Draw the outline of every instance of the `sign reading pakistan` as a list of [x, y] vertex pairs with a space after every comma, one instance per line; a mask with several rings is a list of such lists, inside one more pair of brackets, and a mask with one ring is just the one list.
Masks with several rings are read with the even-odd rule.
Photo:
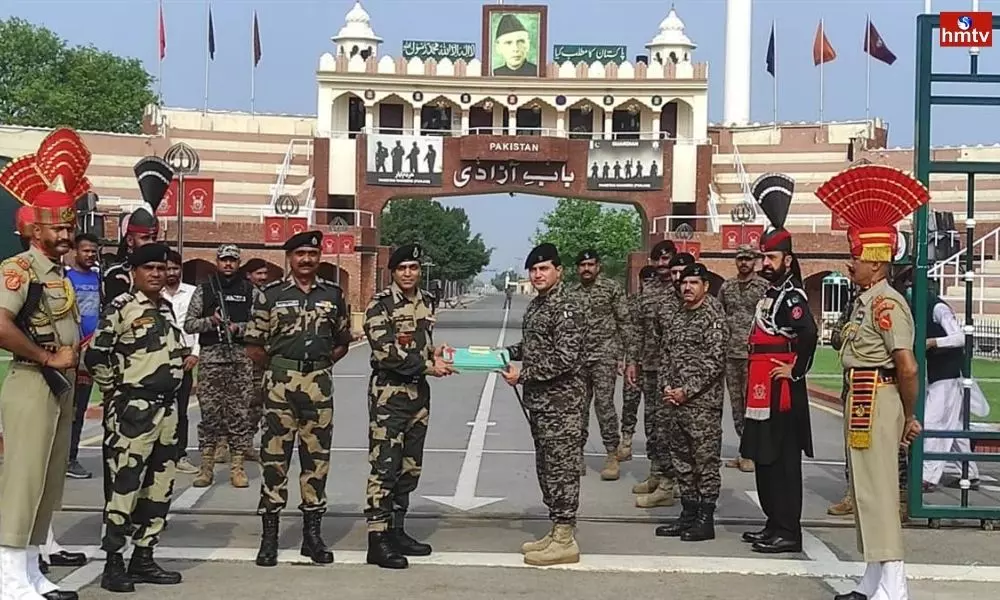
[[367, 147], [366, 183], [370, 185], [405, 186], [409, 185], [435, 187], [442, 184], [443, 142], [440, 136], [376, 135], [367, 136]]
[[476, 57], [476, 43], [456, 42], [426, 41], [404, 40], [402, 44], [402, 57], [406, 59], [418, 58], [422, 60], [434, 59], [439, 62], [446, 58], [454, 62], [458, 60], [470, 61]]
[[615, 46], [571, 45], [555, 45], [553, 52], [553, 62], [560, 65], [568, 61], [574, 65], [582, 63], [589, 65], [596, 62], [604, 65], [611, 64], [622, 65], [627, 59], [627, 47], [623, 45]]
[[661, 190], [663, 186], [662, 149], [659, 141], [620, 140], [616, 141], [591, 141], [588, 156], [587, 190]]

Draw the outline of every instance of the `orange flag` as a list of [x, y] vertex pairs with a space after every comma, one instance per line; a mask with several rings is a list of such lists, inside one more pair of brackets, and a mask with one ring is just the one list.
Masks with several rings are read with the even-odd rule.
[[813, 47], [813, 56], [814, 66], [833, 61], [837, 56], [836, 52], [825, 34], [825, 33], [822, 19], [817, 29]]

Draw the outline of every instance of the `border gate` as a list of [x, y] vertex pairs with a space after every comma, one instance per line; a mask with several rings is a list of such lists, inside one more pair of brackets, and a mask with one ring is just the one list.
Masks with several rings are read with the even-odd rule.
[[[962, 431], [925, 430], [922, 437], [912, 447], [909, 473], [908, 500], [911, 517], [928, 518], [931, 528], [939, 527], [941, 518], [979, 519], [983, 529], [992, 530], [1000, 518], [1000, 506], [970, 506], [968, 461], [1000, 463], [1000, 454], [987, 454], [976, 452], [924, 453], [922, 440], [926, 438], [968, 439], [972, 443], [990, 440], [1000, 441], [1000, 432], [970, 431], [970, 400], [974, 330], [973, 310], [974, 256], [972, 250], [975, 233], [975, 178], [977, 174], [1000, 175], [1000, 162], [934, 161], [931, 154], [931, 114], [933, 106], [1000, 106], [1000, 96], [950, 95], [934, 95], [933, 84], [1000, 84], [1000, 74], [979, 74], [979, 54], [975, 48], [970, 53], [968, 73], [934, 73], [932, 55], [937, 32], [940, 28], [940, 16], [924, 14], [917, 17], [916, 58], [915, 167], [916, 177], [929, 187], [931, 174], [961, 174], [967, 176], [966, 247], [964, 270], [965, 292], [965, 362], [963, 373]], [[913, 296], [915, 320], [915, 354], [919, 369], [919, 388], [916, 416], [923, 423], [926, 386], [926, 319], [928, 284], [928, 206], [924, 206], [915, 214], [914, 225], [916, 253]], [[959, 505], [925, 505], [922, 490], [922, 472], [924, 460], [961, 461], [961, 496]], [[993, 16], [993, 31], [1000, 29], [1000, 16]]]

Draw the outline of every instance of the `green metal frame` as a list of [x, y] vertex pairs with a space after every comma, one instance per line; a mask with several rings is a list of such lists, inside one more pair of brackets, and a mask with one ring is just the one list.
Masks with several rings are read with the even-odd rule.
[[[975, 83], [1000, 84], [1000, 74], [979, 74], [978, 54], [970, 54], [969, 73], [934, 73], [932, 67], [932, 54], [940, 24], [939, 15], [921, 15], [917, 17], [916, 56], [915, 165], [916, 177], [929, 187], [931, 173], [967, 174], [967, 204], [965, 269], [966, 301], [965, 320], [966, 342], [964, 377], [971, 378], [974, 336], [973, 303], [973, 284], [974, 258], [972, 249], [975, 238], [974, 204], [975, 178], [976, 174], [1000, 174], [1000, 162], [948, 162], [934, 160], [931, 154], [931, 112], [933, 106], [1000, 106], [1000, 96], [972, 96], [934, 95], [932, 88], [934, 83]], [[921, 482], [924, 460], [1000, 462], [1000, 454], [964, 453], [925, 453], [919, 440], [911, 449], [908, 488], [908, 503], [911, 516], [930, 519], [951, 518], [980, 519], [985, 523], [1000, 519], [1000, 507], [969, 506], [968, 489], [961, 490], [960, 505], [924, 505]], [[929, 208], [925, 205], [915, 214], [914, 227], [916, 253], [914, 279], [915, 354], [919, 369], [919, 388], [916, 416], [922, 423], [924, 417], [927, 322], [920, 315], [927, 315], [928, 271], [928, 224]], [[972, 441], [1000, 440], [1000, 432], [975, 432], [969, 430], [970, 389], [965, 386], [963, 402], [963, 431], [924, 431], [923, 438], [966, 438]], [[968, 462], [962, 462], [962, 480], [968, 480]], [[993, 30], [1000, 29], [1000, 16], [993, 16]]]

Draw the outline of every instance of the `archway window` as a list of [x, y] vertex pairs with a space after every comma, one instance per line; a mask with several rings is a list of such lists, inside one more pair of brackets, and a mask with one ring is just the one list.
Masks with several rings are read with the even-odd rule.
[[540, 106], [537, 105], [529, 107], [524, 107], [517, 109], [516, 117], [517, 119], [517, 135], [541, 135], [542, 121], [542, 110]]
[[421, 122], [420, 127], [422, 135], [433, 135], [446, 136], [450, 135], [452, 120], [452, 106], [442, 102], [441, 103], [426, 105], [421, 108]]
[[591, 106], [588, 105], [569, 109], [569, 125], [570, 131], [569, 135], [570, 139], [593, 139], [594, 121], [593, 110]]
[[363, 132], [366, 122], [366, 109], [362, 100], [359, 98], [351, 96], [348, 103], [348, 130], [350, 139], [355, 139], [357, 135]]
[[633, 105], [628, 108], [614, 110], [612, 116], [612, 130], [614, 135], [614, 139], [625, 140], [633, 139], [638, 140], [640, 136], [641, 114], [638, 108]]

